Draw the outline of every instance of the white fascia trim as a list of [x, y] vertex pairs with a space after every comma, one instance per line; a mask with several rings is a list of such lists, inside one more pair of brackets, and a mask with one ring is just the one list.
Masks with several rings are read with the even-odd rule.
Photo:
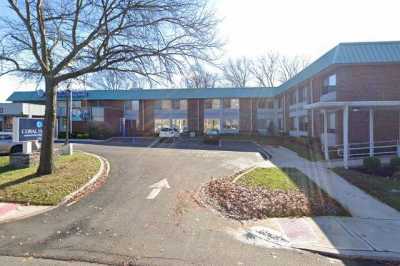
[[306, 105], [305, 104], [304, 109], [311, 109], [330, 108], [335, 108], [348, 106], [351, 107], [400, 107], [400, 101], [343, 101], [341, 102], [319, 102], [311, 104]]

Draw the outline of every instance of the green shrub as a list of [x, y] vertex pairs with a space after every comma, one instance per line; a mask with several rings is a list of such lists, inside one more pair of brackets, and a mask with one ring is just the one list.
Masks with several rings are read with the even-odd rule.
[[400, 171], [400, 157], [394, 157], [396, 158], [392, 158], [390, 162], [390, 166], [394, 169], [392, 170], [399, 171]]
[[89, 124], [88, 137], [90, 137], [92, 139], [107, 139], [113, 136], [114, 134], [114, 133], [105, 123], [97, 122], [92, 122]]
[[66, 132], [59, 132], [58, 134], [58, 138], [63, 139], [65, 139], [66, 135]]
[[367, 172], [373, 173], [377, 171], [381, 166], [381, 160], [379, 158], [375, 157], [368, 157], [363, 160], [363, 166]]
[[89, 134], [87, 133], [77, 133], [76, 136], [77, 139], [88, 139], [89, 138]]

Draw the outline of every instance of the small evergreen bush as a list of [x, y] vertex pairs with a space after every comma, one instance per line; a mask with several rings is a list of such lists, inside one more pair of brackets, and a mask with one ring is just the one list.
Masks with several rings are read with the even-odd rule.
[[370, 172], [368, 173], [373, 173], [380, 169], [381, 165], [381, 160], [379, 158], [375, 157], [368, 157], [363, 160], [363, 165], [366, 171]]

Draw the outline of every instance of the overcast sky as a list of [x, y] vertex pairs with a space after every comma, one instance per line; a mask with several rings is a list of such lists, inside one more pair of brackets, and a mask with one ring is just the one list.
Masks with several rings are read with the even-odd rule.
[[[400, 40], [400, 0], [394, 0], [277, 0], [273, 1], [263, 0], [212, 0], [212, 4], [217, 10], [217, 15], [224, 19], [219, 29], [221, 37], [226, 40], [225, 57], [254, 56], [273, 50], [289, 56], [301, 55], [313, 60], [317, 58], [340, 42], [369, 41], [379, 41]], [[32, 85], [18, 83], [15, 78], [7, 76], [0, 79], [0, 102], [5, 100], [13, 90], [33, 89]]]

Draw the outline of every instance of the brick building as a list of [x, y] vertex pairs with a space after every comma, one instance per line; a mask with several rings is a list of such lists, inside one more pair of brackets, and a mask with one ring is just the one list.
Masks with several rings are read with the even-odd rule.
[[[152, 89], [144, 90], [107, 91], [93, 90], [73, 92], [73, 130], [85, 132], [91, 122], [101, 123], [112, 130], [115, 135], [143, 135], [154, 134], [161, 126], [175, 126], [182, 129], [201, 133], [210, 128], [217, 128], [224, 134], [268, 134], [279, 132], [297, 137], [312, 137], [320, 140], [328, 158], [331, 150], [335, 150], [345, 157], [356, 153], [357, 145], [367, 144], [369, 155], [377, 151], [377, 143], [397, 143], [399, 138], [400, 76], [400, 42], [371, 42], [367, 43], [341, 43], [322, 56], [289, 81], [275, 88]], [[14, 102], [22, 102], [39, 103], [44, 101], [43, 92], [14, 92], [8, 100]], [[59, 131], [65, 128], [65, 111], [64, 98], [59, 94], [59, 106], [57, 112], [59, 119]]]

